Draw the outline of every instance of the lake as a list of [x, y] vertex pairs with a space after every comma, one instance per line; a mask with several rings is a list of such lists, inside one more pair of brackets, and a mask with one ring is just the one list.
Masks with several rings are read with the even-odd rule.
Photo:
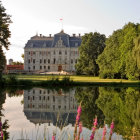
[[114, 132], [112, 136], [112, 140], [120, 140], [131, 139], [132, 136], [135, 136], [135, 140], [140, 140], [140, 88], [136, 87], [82, 87], [62, 88], [58, 87], [53, 89], [51, 88], [39, 88], [35, 87], [33, 88], [20, 89], [12, 88], [0, 89], [0, 118], [5, 128], [5, 135], [6, 139], [15, 140], [22, 140], [26, 139], [31, 140], [42, 140], [46, 137], [46, 140], [51, 140], [53, 134], [56, 135], [56, 140], [73, 140], [73, 135], [75, 122], [77, 113], [77, 109], [80, 103], [82, 104], [82, 111], [80, 119], [81, 123], [82, 121], [83, 128], [82, 132], [80, 136], [84, 138], [84, 140], [90, 140], [91, 131], [93, 126], [93, 120], [97, 115], [98, 122], [98, 126], [95, 133], [95, 140], [102, 140], [103, 127], [106, 126], [107, 130], [106, 136], [106, 140], [109, 140], [110, 125], [113, 119], [115, 126]]

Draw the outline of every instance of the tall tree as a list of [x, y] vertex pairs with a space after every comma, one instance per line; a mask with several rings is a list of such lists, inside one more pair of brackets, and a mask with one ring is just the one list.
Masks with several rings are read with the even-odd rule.
[[101, 54], [105, 47], [105, 42], [106, 38], [105, 35], [95, 32], [96, 33], [92, 33], [86, 34], [82, 37], [82, 42], [80, 47], [79, 48], [80, 54], [80, 58], [78, 59], [78, 63], [76, 64], [76, 68], [77, 74], [85, 74], [97, 76], [98, 74], [99, 68], [97, 62], [96, 64], [96, 60], [99, 54]]
[[1, 60], [0, 67], [0, 74], [1, 74], [4, 68], [4, 66], [6, 62], [5, 57], [3, 52], [3, 48], [2, 47], [6, 48], [8, 51], [8, 47], [10, 43], [9, 40], [8, 40], [11, 35], [11, 33], [9, 29], [9, 24], [11, 23], [10, 16], [6, 14], [6, 10], [2, 5], [0, 0], [0, 62]]
[[[113, 34], [107, 39], [106, 43], [106, 47], [101, 55], [100, 54], [96, 62], [99, 66], [100, 69], [99, 74], [100, 72], [99, 76], [102, 78], [120, 78], [137, 79], [139, 78], [139, 74], [137, 64], [139, 60], [138, 59], [140, 55], [140, 53], [136, 53], [136, 55], [134, 55], [134, 52], [138, 52], [136, 51], [139, 47], [135, 45], [134, 41], [140, 34], [140, 24], [128, 23], [123, 28], [113, 32]], [[137, 59], [135, 58], [137, 55]]]

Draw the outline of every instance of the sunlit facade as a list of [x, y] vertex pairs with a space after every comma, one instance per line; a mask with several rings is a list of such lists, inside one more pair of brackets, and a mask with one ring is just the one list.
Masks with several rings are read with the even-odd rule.
[[35, 36], [30, 39], [25, 46], [24, 51], [24, 58], [25, 56], [24, 63], [24, 68], [26, 71], [41, 72], [59, 71], [74, 72], [75, 70], [75, 65], [77, 62], [78, 57], [79, 59], [79, 53], [78, 49], [81, 44], [81, 38], [80, 33], [77, 37], [74, 33], [73, 36], [71, 36], [67, 34], [62, 30], [60, 33], [56, 34], [52, 37], [51, 35], [48, 37], [42, 35], [38, 36], [38, 35]]

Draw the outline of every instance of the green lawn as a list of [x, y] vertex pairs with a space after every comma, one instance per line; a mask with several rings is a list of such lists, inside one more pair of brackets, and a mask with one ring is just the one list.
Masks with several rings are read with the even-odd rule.
[[[123, 82], [125, 83], [132, 82], [130, 83], [135, 82], [139, 82], [137, 81], [126, 80], [120, 79], [100, 79], [99, 77], [85, 76], [67, 76], [70, 77], [71, 80], [78, 82]], [[55, 76], [49, 75], [16, 75], [17, 78], [21, 80], [23, 79], [26, 80], [40, 81], [49, 80], [53, 78], [57, 78], [61, 79], [65, 76], [60, 76], [62, 75], [58, 76], [54, 75]]]

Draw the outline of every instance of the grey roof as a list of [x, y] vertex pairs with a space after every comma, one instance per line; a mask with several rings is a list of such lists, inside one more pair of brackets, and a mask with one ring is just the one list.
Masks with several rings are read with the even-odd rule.
[[59, 40], [62, 40], [63, 45], [67, 47], [77, 47], [81, 45], [81, 37], [72, 36], [72, 37], [69, 35], [65, 33], [64, 33], [63, 29], [61, 32], [54, 35], [54, 37], [46, 37], [41, 35], [41, 36], [36, 35], [36, 36], [31, 37], [30, 41], [29, 39], [26, 45], [25, 44], [25, 48], [48, 48], [55, 47], [55, 46]]
[[57, 113], [51, 112], [45, 112], [29, 111], [24, 111], [25, 115], [27, 118], [29, 120], [34, 123], [39, 123], [48, 122], [52, 122], [55, 126], [56, 124], [56, 122], [58, 126], [60, 124], [58, 123], [62, 124], [61, 123], [63, 124], [64, 124], [67, 118], [67, 123], [69, 123], [74, 124], [75, 122], [76, 117], [76, 113], [70, 113], [72, 112], [68, 113], [63, 113], [58, 115], [61, 115], [62, 119], [61, 122], [62, 123], [58, 122], [57, 121]]

